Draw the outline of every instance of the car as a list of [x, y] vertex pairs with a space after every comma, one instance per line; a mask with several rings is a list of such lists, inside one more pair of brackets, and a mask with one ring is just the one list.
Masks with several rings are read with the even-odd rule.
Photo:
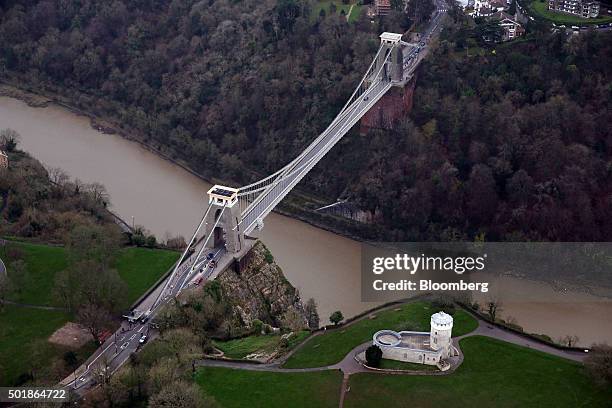
[[208, 260], [212, 260], [214, 258], [214, 254], [215, 253], [212, 252], [208, 253], [207, 258]]
[[146, 335], [142, 335], [139, 340], [139, 344], [145, 344], [147, 342], [148, 338], [148, 336]]
[[580, 30], [580, 27], [576, 26], [571, 26], [572, 30], [576, 31]]
[[369, 100], [369, 96], [365, 96], [363, 99], [363, 101], [368, 101]]
[[560, 25], [559, 28], [566, 28], [566, 25]]

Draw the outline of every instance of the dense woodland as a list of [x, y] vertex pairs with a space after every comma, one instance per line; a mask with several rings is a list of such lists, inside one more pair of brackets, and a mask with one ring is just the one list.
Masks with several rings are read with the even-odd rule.
[[[331, 121], [364, 71], [378, 45], [377, 35], [384, 30], [402, 30], [424, 19], [432, 3], [422, 0], [405, 15], [397, 11], [373, 24], [364, 16], [350, 25], [342, 15], [313, 15], [311, 3], [291, 0], [233, 1], [126, 1], [102, 2], [69, 0], [3, 1], [0, 25], [0, 71], [6, 79], [35, 90], [60, 93], [85, 110], [116, 120], [155, 148], [180, 159], [205, 176], [238, 183], [253, 180], [288, 162]], [[374, 131], [360, 138], [355, 129], [317, 167], [301, 186], [330, 201], [340, 196], [351, 197], [362, 209], [378, 213], [377, 226], [367, 230], [367, 237], [392, 240], [446, 240], [483, 238], [489, 240], [604, 240], [612, 236], [612, 168], [611, 93], [612, 39], [610, 33], [590, 33], [570, 38], [561, 33], [551, 35], [546, 27], [530, 27], [526, 38], [493, 48], [479, 44], [477, 30], [456, 14], [434, 53], [419, 70], [413, 113], [392, 131]]]

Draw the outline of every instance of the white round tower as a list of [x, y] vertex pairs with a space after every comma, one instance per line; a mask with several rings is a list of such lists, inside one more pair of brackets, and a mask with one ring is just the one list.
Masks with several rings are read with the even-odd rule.
[[433, 350], [442, 350], [442, 359], [448, 358], [451, 354], [452, 346], [452, 342], [451, 338], [452, 334], [453, 320], [452, 316], [442, 311], [434, 314], [431, 317], [430, 346]]

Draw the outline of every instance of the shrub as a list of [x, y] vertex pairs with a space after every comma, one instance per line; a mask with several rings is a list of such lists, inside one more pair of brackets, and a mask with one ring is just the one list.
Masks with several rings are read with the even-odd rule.
[[334, 325], [338, 325], [344, 318], [342, 313], [340, 312], [342, 311], [336, 311], [332, 313], [329, 319]]
[[370, 345], [366, 350], [365, 355], [368, 366], [373, 367], [379, 367], [382, 357], [382, 351], [379, 347], [375, 345]]

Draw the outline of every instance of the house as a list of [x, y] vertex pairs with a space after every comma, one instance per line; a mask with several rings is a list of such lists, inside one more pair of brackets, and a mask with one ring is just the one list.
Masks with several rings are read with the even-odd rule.
[[389, 14], [391, 10], [391, 5], [390, 0], [375, 0], [375, 5], [374, 3], [375, 10], [375, 14], [379, 16], [384, 16]]
[[525, 31], [522, 25], [518, 22], [516, 18], [504, 12], [499, 12], [492, 14], [489, 18], [490, 21], [497, 21], [502, 29], [502, 41], [510, 41], [523, 35], [524, 35]]
[[9, 161], [8, 156], [4, 151], [0, 150], [0, 169], [7, 169], [9, 166]]
[[600, 10], [600, 5], [598, 1], [590, 0], [548, 0], [548, 9], [552, 11], [573, 14], [585, 18], [594, 18], [598, 17]]
[[486, 17], [491, 15], [496, 12], [505, 10], [508, 8], [508, 4], [506, 0], [474, 0], [474, 17]]

